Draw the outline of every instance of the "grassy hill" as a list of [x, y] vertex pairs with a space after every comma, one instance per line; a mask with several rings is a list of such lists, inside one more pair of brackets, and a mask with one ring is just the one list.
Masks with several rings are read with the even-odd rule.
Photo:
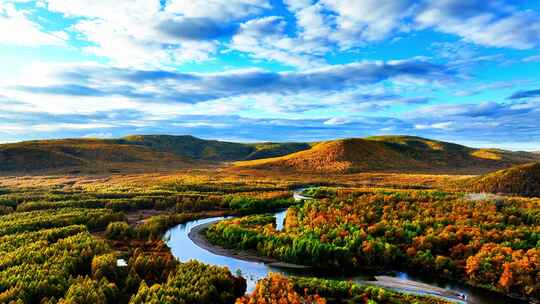
[[482, 192], [496, 193], [517, 194], [523, 196], [529, 196], [540, 197], [540, 163], [529, 163], [494, 172], [478, 177], [473, 178], [466, 181], [466, 188], [471, 191]]
[[385, 136], [337, 140], [317, 143], [236, 143], [202, 139], [191, 136], [147, 135], [134, 135], [116, 139], [72, 139], [31, 141], [0, 145], [0, 172], [49, 170], [54, 169], [87, 169], [92, 171], [134, 169], [169, 169], [209, 165], [236, 161], [235, 167], [283, 171], [325, 173], [345, 173], [371, 171], [427, 172], [448, 173], [482, 173], [521, 164], [540, 160], [540, 155], [526, 152], [513, 152], [491, 149], [475, 149], [455, 144], [407, 136]]
[[416, 137], [406, 136], [380, 136], [376, 137], [345, 139], [318, 143], [310, 149], [280, 157], [235, 163], [235, 167], [283, 171], [309, 172], [320, 173], [324, 172], [343, 173], [348, 173], [370, 171], [431, 172], [446, 173], [472, 173], [485, 172], [533, 161], [540, 160], [540, 156], [531, 153], [521, 152], [514, 152], [492, 149], [475, 149], [455, 144]]
[[96, 139], [67, 139], [65, 140], [33, 141], [0, 145], [0, 171], [42, 171], [46, 170], [72, 168], [87, 169], [91, 171], [101, 171], [111, 169], [119, 169], [123, 167], [146, 166], [151, 167], [168, 166], [184, 167], [190, 165], [192, 161], [167, 152], [160, 152], [144, 147], [116, 143], [112, 141]]
[[71, 139], [30, 141], [0, 145], [0, 171], [41, 171], [55, 169], [67, 169], [74, 168], [95, 171], [117, 170], [123, 168], [136, 169], [181, 168], [191, 166], [197, 166], [219, 162], [223, 162], [279, 156], [309, 148], [309, 144], [295, 143], [269, 143], [247, 144], [205, 140], [190, 136], [148, 135], [135, 135], [117, 139]]

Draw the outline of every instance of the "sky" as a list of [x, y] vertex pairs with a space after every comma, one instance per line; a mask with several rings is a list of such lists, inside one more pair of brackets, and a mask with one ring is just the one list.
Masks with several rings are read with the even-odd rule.
[[516, 150], [540, 150], [540, 0], [448, 0], [428, 1], [390, 0], [0, 0], [0, 142], [69, 137], [120, 137], [130, 134], [190, 134], [198, 137], [234, 141], [312, 141], [375, 135], [412, 135], [455, 142], [476, 147], [493, 147]]

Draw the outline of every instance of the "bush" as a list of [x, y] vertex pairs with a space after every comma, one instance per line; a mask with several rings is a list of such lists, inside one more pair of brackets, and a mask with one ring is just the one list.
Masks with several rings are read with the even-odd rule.
[[118, 290], [114, 283], [110, 283], [105, 279], [101, 280], [97, 282], [87, 277], [78, 277], [70, 286], [64, 298], [59, 301], [59, 304], [109, 304], [116, 303], [116, 299]]
[[108, 279], [109, 281], [116, 282], [118, 277], [117, 272], [117, 256], [112, 253], [107, 253], [109, 254], [97, 255], [92, 259], [91, 268], [93, 279], [100, 280], [104, 278]]
[[113, 222], [109, 223], [106, 229], [106, 236], [108, 239], [117, 240], [123, 240], [133, 235], [133, 230], [129, 225], [128, 223], [122, 221], [120, 222]]
[[138, 247], [134, 252], [132, 257], [130, 258], [129, 263], [131, 274], [149, 283], [162, 282], [166, 280], [170, 273], [174, 271], [178, 263], [176, 259], [171, 254], [164, 254], [149, 252], [151, 253], [145, 252]]

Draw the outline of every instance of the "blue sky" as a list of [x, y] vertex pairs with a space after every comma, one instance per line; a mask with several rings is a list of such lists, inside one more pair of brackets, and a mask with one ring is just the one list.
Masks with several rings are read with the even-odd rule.
[[123, 1], [103, 0], [0, 0], [0, 142], [48, 138], [83, 137], [119, 137], [131, 134], [191, 134], [199, 137], [238, 141], [307, 141], [386, 134], [408, 134], [450, 141], [476, 146], [524, 150], [540, 150], [540, 1], [441, 0], [437, 1], [383, 0], [144, 0]]

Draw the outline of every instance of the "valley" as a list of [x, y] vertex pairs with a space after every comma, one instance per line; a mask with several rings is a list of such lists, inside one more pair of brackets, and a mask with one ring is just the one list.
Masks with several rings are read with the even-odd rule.
[[[284, 143], [237, 144], [169, 136], [131, 136], [123, 139], [38, 141], [1, 145], [0, 208], [0, 303], [251, 303], [263, 298], [293, 298], [303, 303], [447, 303], [454, 301], [472, 303], [516, 303], [540, 300], [538, 250], [540, 202], [536, 191], [539, 187], [538, 154], [473, 148], [413, 137], [382, 137], [331, 141], [319, 143]], [[206, 223], [204, 227], [192, 231], [202, 238], [193, 244], [189, 235], [193, 228]], [[208, 243], [201, 248], [201, 240]]]

